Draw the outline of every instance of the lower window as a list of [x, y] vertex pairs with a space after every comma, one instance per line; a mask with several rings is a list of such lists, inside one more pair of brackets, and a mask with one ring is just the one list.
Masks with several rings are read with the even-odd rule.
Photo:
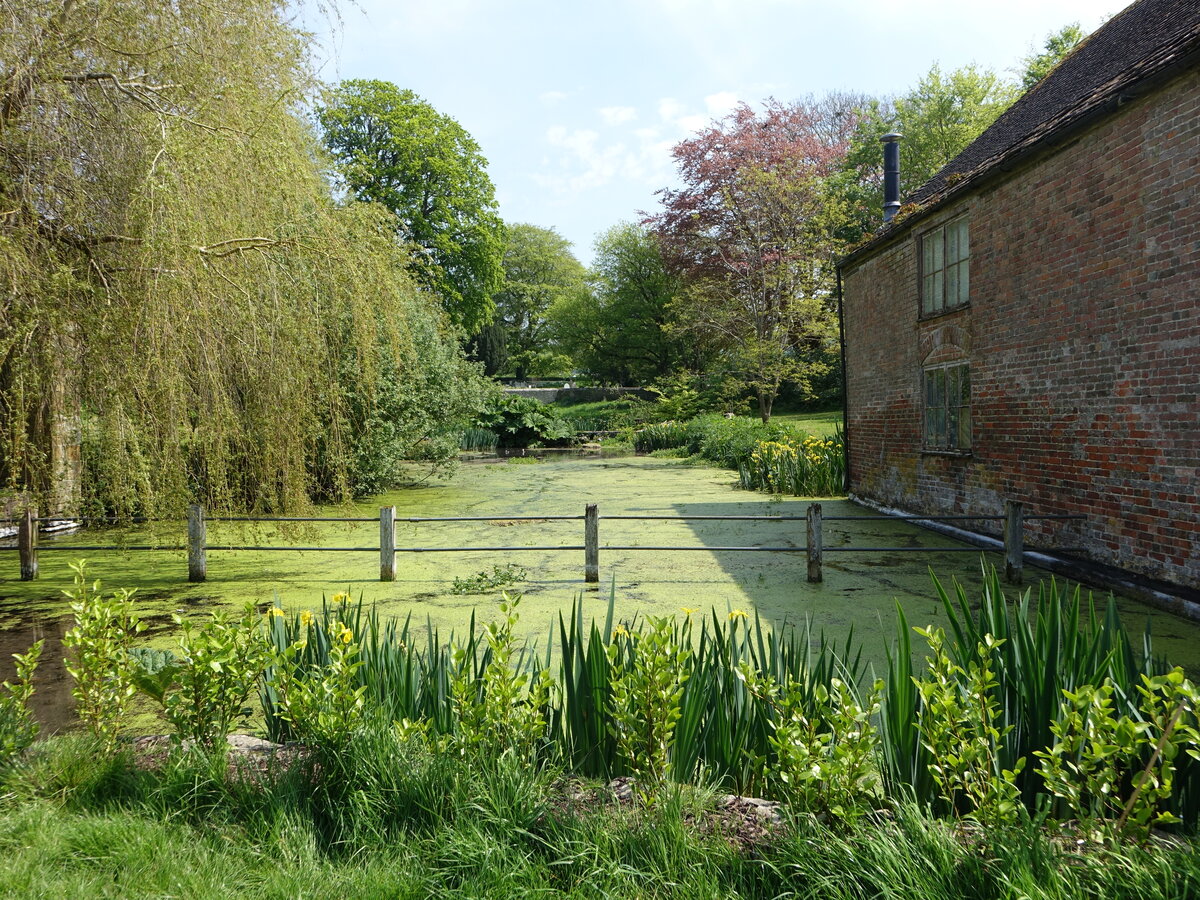
[[923, 373], [925, 405], [924, 414], [924, 435], [923, 448], [933, 450], [969, 450], [971, 446], [971, 422], [969, 366], [964, 363], [924, 369]]

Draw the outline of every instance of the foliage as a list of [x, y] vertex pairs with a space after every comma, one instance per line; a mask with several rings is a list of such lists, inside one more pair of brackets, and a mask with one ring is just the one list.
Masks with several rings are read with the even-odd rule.
[[779, 785], [781, 795], [802, 810], [831, 815], [839, 819], [854, 818], [869, 810], [874, 791], [876, 746], [872, 718], [877, 714], [883, 681], [876, 681], [865, 702], [859, 703], [851, 686], [837, 678], [811, 688], [790, 678], [781, 684], [769, 676], [759, 676], [746, 664], [739, 673], [754, 694], [768, 703], [775, 713], [769, 742], [776, 759], [766, 775]]
[[508, 240], [503, 259], [504, 283], [495, 296], [497, 325], [504, 330], [505, 366], [497, 371], [511, 371], [518, 380], [571, 371], [571, 361], [557, 350], [551, 335], [550, 310], [560, 304], [587, 303], [589, 295], [583, 267], [571, 252], [569, 242], [554, 230], [526, 224], [508, 226]]
[[548, 668], [535, 666], [532, 672], [521, 671], [519, 663], [523, 655], [517, 646], [514, 631], [519, 621], [519, 597], [505, 593], [499, 605], [500, 620], [490, 622], [483, 631], [486, 644], [481, 673], [475, 674], [478, 660], [473, 640], [456, 645], [453, 652], [455, 671], [450, 680], [451, 692], [457, 716], [457, 727], [451, 743], [459, 753], [475, 757], [481, 754], [492, 757], [509, 754], [526, 764], [536, 760], [546, 741], [547, 714], [554, 686]]
[[826, 496], [839, 494], [844, 490], [845, 444], [839, 430], [831, 438], [817, 438], [804, 435], [787, 423], [764, 423], [742, 417], [710, 415], [699, 416], [687, 422], [665, 422], [643, 426], [634, 433], [634, 446], [640, 453], [679, 448], [719, 466], [737, 470], [742, 488], [803, 496]]
[[[985, 646], [991, 675], [985, 697], [975, 693], [974, 704], [988, 703], [999, 712], [991, 724], [1002, 737], [994, 750], [997, 772], [1012, 771], [1025, 808], [1034, 813], [1049, 797], [1039, 768], [1022, 762], [1051, 749], [1064, 693], [1112, 682], [1117, 710], [1134, 717], [1142, 674], [1153, 677], [1166, 671], [1165, 663], [1152, 654], [1148, 632], [1143, 640], [1142, 653], [1136, 654], [1111, 597], [1102, 616], [1083, 601], [1079, 588], [1065, 597], [1055, 581], [1040, 584], [1035, 606], [1028, 589], [1014, 603], [1007, 600], [994, 567], [985, 567], [982, 597], [972, 604], [961, 585], [954, 584], [954, 600], [935, 576], [933, 582], [950, 625], [945, 649], [952, 664], [951, 677], [964, 699], [972, 694], [970, 670], [980, 665], [979, 646]], [[925, 707], [916, 688], [906, 619], [898, 609], [899, 644], [889, 652], [889, 673], [881, 711], [882, 774], [891, 791], [911, 790], [920, 802], [933, 803], [938, 795], [931, 773], [932, 762], [920, 728]], [[1171, 804], [1185, 820], [1196, 821], [1200, 769], [1193, 766], [1176, 782]]]
[[1020, 794], [1015, 781], [1025, 764], [1025, 757], [1019, 758], [1013, 770], [1004, 769], [999, 765], [1000, 743], [1012, 726], [998, 728], [999, 706], [994, 696], [997, 683], [990, 662], [999, 642], [987, 634], [977, 648], [976, 659], [967, 662], [965, 668], [952, 661], [945, 651], [943, 630], [932, 628], [916, 629], [929, 643], [928, 676], [915, 684], [922, 708], [919, 726], [922, 742], [929, 755], [929, 770], [942, 798], [951, 810], [969, 812], [981, 821], [996, 823], [1010, 821], [1016, 814]]
[[317, 115], [325, 143], [337, 161], [339, 175], [355, 199], [380, 203], [395, 215], [400, 236], [418, 245], [416, 276], [439, 297], [452, 320], [471, 334], [492, 320], [494, 309], [493, 296], [503, 283], [504, 226], [497, 213], [493, 187], [478, 145], [455, 120], [439, 112], [413, 92], [380, 80], [347, 80], [330, 93]]
[[133, 609], [132, 591], [121, 589], [106, 597], [101, 591], [99, 581], [87, 583], [85, 562], [71, 564], [74, 574], [74, 588], [66, 592], [76, 624], [63, 635], [63, 646], [72, 652], [64, 666], [75, 682], [72, 691], [79, 719], [101, 742], [106, 753], [114, 752], [125, 714], [136, 692], [130, 650], [134, 636], [146, 628]]
[[464, 594], [482, 594], [526, 580], [528, 574], [526, 568], [514, 563], [508, 563], [503, 565], [494, 565], [491, 572], [482, 571], [468, 578], [455, 578], [453, 584], [451, 593], [459, 595]]
[[1057, 31], [1048, 34], [1043, 44], [1041, 52], [1032, 52], [1022, 60], [1023, 70], [1021, 77], [1021, 88], [1027, 92], [1039, 82], [1083, 41], [1087, 36], [1077, 21], [1066, 25]]
[[842, 493], [845, 489], [845, 440], [839, 428], [831, 438], [807, 437], [802, 441], [786, 436], [782, 440], [759, 442], [748, 459], [738, 466], [742, 488], [764, 490], [773, 493], [786, 493], [798, 496], [828, 496]]
[[0, 767], [5, 766], [34, 742], [38, 734], [39, 727], [29, 708], [29, 702], [35, 690], [33, 681], [44, 645], [44, 639], [39, 639], [23, 654], [12, 654], [16, 665], [16, 683], [6, 681], [1, 685], [3, 692], [0, 696]]
[[[278, 702], [277, 715], [288, 724], [296, 735], [322, 752], [337, 754], [344, 750], [363, 721], [366, 687], [361, 684], [357, 673], [364, 663], [360, 658], [360, 647], [353, 630], [339, 618], [327, 618], [324, 627], [316, 626], [311, 612], [305, 611], [298, 619], [304, 635], [286, 647], [274, 664]], [[303, 666], [304, 656], [310, 642], [321, 646], [322, 665]], [[282, 618], [282, 610], [273, 617]]]
[[646, 800], [657, 799], [659, 784], [671, 776], [670, 763], [676, 725], [681, 715], [680, 701], [692, 667], [690, 616], [680, 628], [672, 618], [649, 616], [644, 627], [632, 632], [619, 624], [613, 634], [615, 639], [607, 647], [608, 662], [612, 672], [610, 710], [619, 755], [637, 780], [639, 790]]
[[589, 275], [591, 291], [563, 297], [550, 308], [549, 317], [555, 338], [582, 371], [603, 382], [624, 385], [646, 385], [669, 374], [679, 363], [697, 364], [698, 349], [671, 331], [671, 305], [679, 294], [679, 280], [666, 269], [657, 237], [645, 226], [622, 222], [596, 238], [593, 265]]
[[574, 429], [557, 408], [533, 399], [513, 394], [498, 394], [493, 397], [488, 405], [476, 420], [476, 427], [489, 430], [497, 435], [498, 446], [504, 448], [516, 448], [549, 445], [560, 445], [568, 442], [574, 436]]
[[1141, 676], [1139, 718], [1117, 714], [1113, 700], [1114, 687], [1111, 682], [1064, 692], [1063, 710], [1052, 728], [1056, 741], [1048, 751], [1034, 751], [1042, 761], [1040, 768], [1047, 790], [1064, 801], [1071, 816], [1090, 821], [1108, 819], [1115, 833], [1126, 831], [1144, 841], [1152, 826], [1181, 821], [1179, 817], [1161, 808], [1172, 795], [1176, 767], [1185, 753], [1194, 759], [1200, 758], [1200, 734], [1195, 726], [1200, 693], [1178, 668], [1158, 677]]
[[775, 397], [786, 382], [803, 388], [823, 366], [821, 348], [835, 341], [834, 264], [842, 248], [838, 235], [843, 215], [838, 197], [827, 185], [844, 156], [857, 119], [856, 106], [840, 96], [820, 102], [804, 101], [788, 105], [769, 100], [760, 116], [745, 104], [673, 149], [684, 187], [660, 192], [664, 209], [653, 221], [671, 270], [683, 276], [685, 285], [674, 314], [680, 328], [719, 350], [745, 386], [755, 393], [762, 422], [769, 421]]
[[845, 239], [851, 243], [862, 239], [882, 224], [882, 154], [879, 139], [887, 132], [901, 132], [900, 197], [910, 195], [961, 152], [1009, 107], [1021, 91], [992, 70], [969, 65], [944, 74], [935, 63], [913, 88], [898, 98], [865, 100], [840, 173], [834, 180], [834, 190], [847, 208]]
[[[408, 427], [413, 409], [434, 399], [423, 386], [425, 361], [458, 353], [433, 302], [404, 275], [412, 254], [398, 244], [386, 211], [367, 204], [340, 206], [331, 198], [320, 152], [297, 109], [315, 87], [305, 56], [305, 38], [288, 24], [288, 10], [273, 0], [169, 4], [148, 17], [115, 1], [7, 4], [0, 39], [0, 304], [0, 478], [6, 486], [44, 495], [49, 508], [81, 503], [90, 516], [178, 513], [187, 502], [270, 511], [301, 507], [315, 494], [342, 498], [352, 493], [351, 459], [372, 411], [386, 364], [413, 402], [397, 422], [408, 447], [421, 426]], [[78, 433], [83, 464], [81, 497], [71, 497], [70, 461], [60, 451]], [[435, 373], [441, 390], [461, 376], [450, 366]]]
[[150, 664], [146, 655], [135, 653], [135, 681], [138, 687], [160, 703], [177, 741], [194, 741], [206, 749], [224, 751], [225, 738], [268, 665], [270, 654], [259, 616], [253, 605], [248, 605], [239, 619], [231, 619], [227, 613], [216, 611], [199, 627], [175, 614], [171, 619], [182, 631], [178, 641], [178, 653]]

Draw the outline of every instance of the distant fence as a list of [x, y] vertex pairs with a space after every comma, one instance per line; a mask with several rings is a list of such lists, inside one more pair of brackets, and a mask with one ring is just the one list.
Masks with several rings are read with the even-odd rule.
[[[351, 518], [327, 517], [207, 517], [199, 504], [189, 507], [186, 542], [189, 581], [202, 583], [207, 577], [207, 553], [228, 551], [291, 552], [303, 551], [373, 553], [380, 554], [380, 581], [395, 581], [397, 553], [490, 552], [584, 552], [585, 582], [599, 582], [600, 517], [598, 504], [587, 504], [583, 515], [498, 515], [492, 516], [398, 517], [394, 505], [380, 508], [379, 517]], [[606, 545], [605, 551], [806, 553], [808, 582], [822, 582], [825, 553], [871, 553], [980, 552], [978, 547], [910, 547], [822, 546], [823, 523], [837, 521], [910, 521], [917, 522], [988, 521], [1002, 522], [1006, 580], [1015, 583], [1023, 581], [1024, 523], [1036, 520], [1079, 520], [1081, 515], [1026, 515], [1022, 502], [1006, 501], [1004, 515], [895, 516], [885, 515], [822, 516], [821, 503], [809, 503], [804, 516], [707, 515], [647, 515], [621, 514], [602, 517], [607, 521], [727, 521], [806, 522], [805, 546], [754, 546]], [[584, 522], [582, 545], [503, 546], [396, 546], [395, 523], [487, 522], [491, 521]], [[208, 544], [207, 524], [211, 522], [299, 522], [378, 523], [379, 543], [374, 546], [281, 546]], [[38, 577], [38, 552], [105, 550], [134, 551], [179, 550], [183, 547], [105, 545], [101, 546], [71, 544], [38, 546], [38, 519], [35, 510], [28, 510], [18, 521], [18, 546], [0, 548], [19, 551], [21, 581]], [[1058, 548], [1068, 553], [1079, 548]]]

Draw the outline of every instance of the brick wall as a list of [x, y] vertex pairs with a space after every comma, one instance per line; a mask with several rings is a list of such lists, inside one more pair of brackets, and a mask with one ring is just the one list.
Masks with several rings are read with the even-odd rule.
[[[853, 265], [844, 278], [852, 492], [882, 503], [921, 512], [999, 514], [1005, 498], [1021, 499], [1037, 511], [1085, 514], [1084, 524], [1043, 524], [1033, 529], [1034, 541], [1049, 546], [1081, 546], [1096, 560], [1187, 586], [1200, 586], [1200, 183], [1200, 73], [1193, 72], [1125, 108], [1055, 153], [929, 217], [917, 220], [901, 238]], [[965, 309], [918, 322], [917, 235], [964, 211], [969, 215], [971, 300]], [[972, 381], [972, 452], [968, 457], [921, 453], [921, 369], [924, 361], [948, 356], [969, 361]]]

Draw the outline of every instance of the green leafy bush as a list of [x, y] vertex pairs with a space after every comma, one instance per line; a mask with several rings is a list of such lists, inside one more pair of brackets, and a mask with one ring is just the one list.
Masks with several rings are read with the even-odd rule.
[[88, 584], [85, 562], [70, 564], [74, 573], [74, 588], [66, 592], [76, 623], [64, 636], [63, 645], [71, 652], [65, 664], [75, 683], [72, 690], [79, 718], [101, 742], [106, 752], [113, 752], [130, 703], [135, 695], [134, 666], [130, 653], [134, 636], [146, 629], [134, 610], [132, 590], [120, 589], [106, 597], [101, 592], [99, 580]]
[[248, 605], [238, 620], [221, 611], [213, 612], [199, 628], [175, 614], [172, 619], [182, 632], [178, 640], [178, 653], [135, 653], [135, 682], [139, 689], [160, 703], [177, 741], [191, 740], [208, 749], [223, 750], [225, 737], [270, 662], [270, 648], [262, 627], [261, 617], [252, 605]]
[[557, 408], [532, 399], [512, 394], [501, 394], [492, 399], [474, 423], [475, 428], [488, 430], [497, 435], [498, 446], [502, 448], [518, 448], [534, 446], [558, 446], [568, 443], [576, 432], [570, 422], [565, 419]]
[[1119, 714], [1113, 702], [1114, 688], [1110, 682], [1066, 692], [1059, 719], [1051, 725], [1056, 741], [1048, 751], [1035, 751], [1047, 789], [1066, 803], [1069, 814], [1086, 821], [1107, 820], [1116, 834], [1126, 830], [1138, 839], [1146, 839], [1152, 826], [1180, 822], [1180, 817], [1162, 808], [1172, 793], [1177, 764], [1186, 756], [1200, 760], [1200, 735], [1195, 722], [1200, 703], [1200, 693], [1179, 668], [1159, 677], [1141, 676], [1139, 717]]
[[0, 694], [0, 766], [5, 765], [32, 744], [40, 729], [29, 708], [29, 702], [34, 692], [33, 680], [44, 646], [44, 639], [38, 639], [25, 654], [12, 654], [16, 664], [16, 683], [5, 681], [1, 686], [4, 692]]

